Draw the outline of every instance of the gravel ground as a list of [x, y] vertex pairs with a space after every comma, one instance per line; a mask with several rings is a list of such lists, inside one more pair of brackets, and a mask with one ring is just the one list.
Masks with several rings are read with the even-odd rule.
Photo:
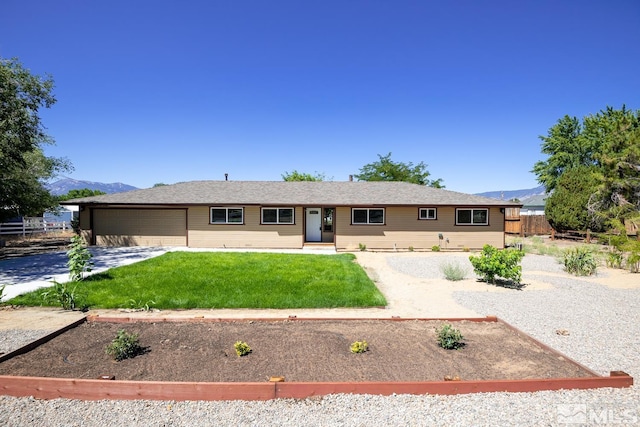
[[[457, 426], [533, 425], [540, 426], [568, 423], [631, 425], [640, 425], [640, 391], [637, 386], [629, 389], [574, 390], [530, 393], [490, 393], [450, 396], [427, 395], [423, 396], [395, 395], [386, 397], [363, 395], [336, 395], [300, 400], [276, 400], [264, 402], [231, 401], [215, 402], [109, 401], [86, 402], [62, 399], [44, 400], [0, 396], [0, 424], [10, 426], [102, 426], [107, 425], [188, 426], [222, 425], [249, 426], [419, 426], [438, 425]], [[623, 370], [640, 379], [640, 340], [639, 329], [640, 289], [613, 289], [565, 274], [553, 258], [528, 254], [523, 260], [523, 282], [532, 279], [550, 284], [548, 289], [501, 292], [456, 292], [454, 297], [457, 302], [483, 315], [494, 314], [599, 373], [606, 374], [611, 370]], [[448, 258], [442, 257], [406, 258], [389, 256], [388, 263], [398, 271], [428, 280], [441, 277], [440, 266]], [[19, 334], [2, 331], [2, 347], [20, 346], [23, 332]], [[451, 256], [451, 262], [465, 262], [463, 257]], [[557, 329], [566, 329], [570, 335], [556, 335]], [[559, 273], [549, 277], [545, 272]]]

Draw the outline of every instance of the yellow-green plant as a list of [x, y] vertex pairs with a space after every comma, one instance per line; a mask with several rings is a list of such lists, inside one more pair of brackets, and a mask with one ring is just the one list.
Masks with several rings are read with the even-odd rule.
[[524, 255], [523, 251], [512, 249], [499, 250], [491, 245], [485, 244], [482, 251], [478, 256], [470, 255], [469, 259], [474, 268], [474, 270], [481, 278], [484, 282], [495, 284], [496, 278], [500, 277], [520, 285], [522, 268], [519, 264]]
[[350, 349], [351, 353], [363, 353], [367, 351], [368, 351], [368, 343], [364, 340], [360, 341], [356, 341], [354, 342], [350, 345]]
[[440, 246], [438, 245], [433, 245], [431, 249], [433, 252], [437, 252], [440, 251]]
[[236, 353], [239, 357], [247, 355], [252, 351], [249, 345], [245, 342], [241, 341], [237, 341], [234, 345], [234, 350], [235, 348]]

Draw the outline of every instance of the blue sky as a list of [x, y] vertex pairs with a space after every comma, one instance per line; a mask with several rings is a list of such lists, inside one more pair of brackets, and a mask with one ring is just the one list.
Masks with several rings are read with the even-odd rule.
[[56, 145], [45, 149], [47, 155], [67, 157], [75, 167], [71, 178], [105, 182], [122, 182], [142, 188], [161, 183], [208, 179], [259, 180], [279, 180], [286, 171], [322, 173], [329, 179], [346, 180], [363, 166], [390, 152], [395, 161], [427, 164], [432, 178], [441, 178], [447, 189], [469, 193], [537, 187], [531, 168], [542, 156], [539, 138], [565, 114], [581, 118], [607, 107], [640, 109], [640, 2], [636, 0], [434, 1], [169, 1], [3, 0], [0, 30], [0, 57], [16, 57], [35, 74], [50, 73], [55, 79], [57, 103], [41, 115]]

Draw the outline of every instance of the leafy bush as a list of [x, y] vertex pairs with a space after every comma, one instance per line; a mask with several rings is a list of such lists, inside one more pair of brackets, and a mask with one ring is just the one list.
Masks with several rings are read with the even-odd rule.
[[92, 271], [93, 263], [91, 259], [92, 255], [88, 250], [80, 236], [77, 235], [72, 237], [72, 240], [67, 253], [68, 260], [67, 265], [69, 269], [70, 277], [72, 281], [80, 281], [84, 278], [84, 274]]
[[580, 246], [566, 250], [563, 255], [563, 262], [565, 269], [568, 273], [580, 276], [586, 276], [594, 274], [597, 269], [597, 261], [593, 252], [586, 247]]
[[351, 353], [363, 353], [367, 351], [368, 351], [368, 343], [364, 340], [360, 341], [356, 341], [354, 342], [350, 345], [350, 349]]
[[640, 249], [636, 250], [631, 251], [627, 257], [626, 262], [626, 266], [631, 273], [639, 273], [640, 271]]
[[237, 341], [234, 345], [234, 346], [236, 353], [239, 357], [247, 355], [252, 351], [249, 345], [245, 342], [241, 341]]
[[476, 256], [474, 255], [468, 256], [474, 268], [474, 271], [480, 276], [482, 281], [495, 284], [496, 278], [499, 277], [513, 282], [519, 284], [521, 280], [522, 268], [519, 264], [524, 255], [523, 251], [512, 249], [499, 250], [493, 246], [486, 244], [483, 248], [480, 254]]
[[359, 250], [362, 251], [366, 251], [367, 247], [366, 244], [360, 243], [357, 245], [359, 246]]
[[444, 275], [447, 280], [453, 281], [457, 281], [465, 279], [468, 272], [466, 268], [457, 263], [447, 263], [440, 266], [440, 269]]
[[45, 301], [57, 303], [65, 310], [72, 310], [76, 308], [77, 298], [75, 285], [72, 289], [67, 283], [60, 283], [54, 280], [53, 282], [54, 286], [43, 292], [42, 297]]
[[439, 252], [440, 250], [440, 246], [438, 245], [433, 245], [431, 249], [434, 252]]
[[439, 346], [445, 349], [456, 349], [460, 348], [464, 346], [463, 342], [464, 338], [459, 329], [453, 328], [451, 324], [445, 323], [440, 329], [436, 329], [437, 334], [437, 338]]
[[117, 335], [106, 348], [106, 353], [111, 356], [117, 361], [121, 361], [125, 359], [132, 358], [142, 353], [143, 349], [140, 345], [138, 335], [134, 333], [128, 333], [123, 329], [118, 331]]
[[612, 268], [619, 269], [622, 267], [624, 260], [624, 253], [616, 249], [615, 249], [607, 253], [606, 262], [607, 267]]

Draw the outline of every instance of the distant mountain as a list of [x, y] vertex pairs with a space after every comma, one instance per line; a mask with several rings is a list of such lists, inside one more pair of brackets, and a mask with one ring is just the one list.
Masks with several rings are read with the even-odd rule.
[[508, 200], [517, 199], [521, 201], [530, 197], [545, 194], [545, 186], [540, 186], [531, 189], [527, 189], [504, 191], [492, 191], [480, 193], [477, 193], [477, 195], [495, 199], [504, 200]]
[[66, 178], [57, 181], [50, 184], [46, 185], [47, 189], [54, 195], [62, 195], [66, 194], [71, 190], [78, 190], [83, 189], [98, 190], [108, 194], [124, 192], [138, 189], [136, 187], [121, 183], [106, 183], [77, 180]]

